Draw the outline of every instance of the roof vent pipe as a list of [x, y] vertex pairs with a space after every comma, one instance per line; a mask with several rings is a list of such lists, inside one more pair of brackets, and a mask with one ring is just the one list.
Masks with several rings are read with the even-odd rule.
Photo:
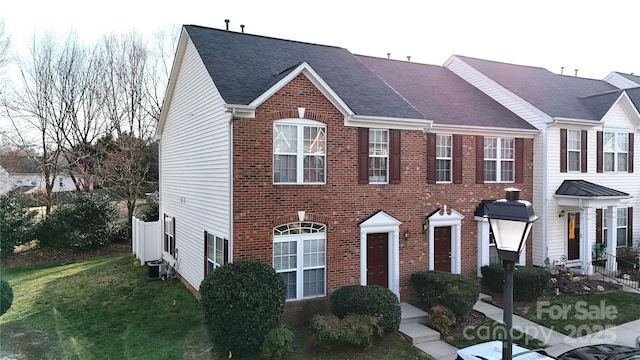
[[578, 74], [578, 70], [580, 69], [575, 69], [575, 76], [576, 78]]
[[228, 19], [223, 20], [225, 21], [226, 25], [226, 31], [229, 31], [229, 24], [230, 20]]
[[241, 32], [244, 33], [244, 29], [245, 25], [243, 24], [240, 25], [241, 29]]
[[564, 67], [565, 66], [561, 66], [561, 73], [559, 74], [563, 75]]
[[407, 61], [410, 62], [411, 60], [411, 56], [407, 56]]
[[390, 59], [390, 57], [391, 53], [387, 53], [387, 58]]

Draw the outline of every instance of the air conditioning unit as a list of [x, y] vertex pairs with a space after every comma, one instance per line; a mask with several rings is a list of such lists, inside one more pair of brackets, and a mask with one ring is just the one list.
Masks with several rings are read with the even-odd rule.
[[148, 269], [148, 274], [147, 279], [148, 281], [161, 279], [164, 275], [165, 277], [169, 266], [168, 262], [161, 260], [154, 260], [156, 261], [151, 261], [147, 263]]

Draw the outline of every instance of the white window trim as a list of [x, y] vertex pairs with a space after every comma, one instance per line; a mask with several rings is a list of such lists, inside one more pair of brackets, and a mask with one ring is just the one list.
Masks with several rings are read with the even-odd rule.
[[[581, 172], [582, 168], [581, 153], [581, 143], [582, 137], [581, 130], [567, 129], [567, 152], [566, 156], [567, 164], [567, 172]], [[571, 169], [571, 161], [570, 154], [573, 153], [578, 153], [578, 169], [576, 170]], [[577, 143], [578, 145], [576, 149], [570, 147], [571, 139], [571, 134], [577, 134]]]
[[[628, 171], [630, 159], [629, 158], [629, 142], [628, 140], [629, 136], [627, 132], [619, 131], [603, 131], [603, 142], [602, 146], [603, 156], [603, 172], [611, 173], [620, 172], [626, 172]], [[617, 142], [619, 136], [625, 137], [627, 144], [627, 151], [622, 151], [617, 149]], [[626, 153], [627, 163], [627, 168], [623, 170], [619, 169], [618, 155]], [[607, 134], [613, 134], [614, 138], [613, 151], [607, 151], [606, 146], [606, 138]], [[613, 170], [607, 170], [607, 154], [613, 154]]]
[[[487, 161], [491, 161], [496, 163], [496, 180], [487, 180], [485, 173], [484, 180], [485, 183], [514, 183], [516, 178], [515, 153], [515, 138], [488, 137], [484, 138], [486, 148], [486, 143], [487, 139], [496, 139], [496, 158], [488, 158], [483, 154], [484, 161], [482, 166]], [[501, 165], [504, 162], [511, 162], [513, 169], [512, 173], [514, 178], [511, 180], [502, 180], [502, 176]], [[512, 140], [513, 146], [512, 152], [514, 157], [510, 159], [502, 159], [503, 140]]]
[[[225, 260], [224, 257], [224, 241], [225, 241], [224, 237], [219, 236], [214, 233], [207, 232], [207, 262], [212, 264], [214, 270], [219, 267], [223, 265]], [[213, 239], [213, 258], [209, 258], [209, 243], [210, 239]], [[216, 260], [216, 256], [218, 251], [222, 251], [222, 259], [223, 263], [218, 263]], [[209, 272], [207, 266], [207, 275]], [[221, 240], [221, 244], [217, 243]]]
[[[327, 128], [326, 124], [317, 121], [305, 119], [295, 119], [283, 119], [274, 121], [272, 126], [279, 125], [285, 125], [296, 126], [297, 136], [297, 146], [295, 154], [296, 158], [296, 182], [276, 182], [274, 177], [275, 171], [275, 167], [273, 166], [274, 158], [276, 154], [273, 150], [273, 138], [272, 141], [272, 183], [275, 185], [322, 185], [326, 184], [327, 172]], [[305, 155], [304, 150], [304, 127], [316, 127], [324, 129], [325, 139], [325, 147], [323, 155], [324, 159], [323, 163], [324, 169], [324, 181], [320, 182], [304, 182], [304, 159]], [[293, 153], [280, 153], [280, 155], [293, 155]]]
[[[627, 247], [628, 239], [627, 240], [628, 232], [628, 208], [624, 207], [620, 207], [616, 208], [617, 215], [615, 237], [615, 243], [617, 248], [622, 247]], [[621, 228], [625, 230], [625, 240], [624, 244], [620, 245], [619, 242], [618, 232]], [[621, 226], [621, 219], [624, 219], [625, 224]]]
[[[369, 175], [369, 184], [388, 184], [390, 175], [390, 144], [390, 133], [389, 129], [369, 128], [369, 158], [368, 171], [371, 171], [371, 158], [386, 158], [386, 170], [385, 181], [372, 181]], [[386, 155], [371, 155], [371, 132], [382, 131], [386, 132], [386, 140], [387, 150]]]
[[[326, 230], [326, 231], [309, 233], [288, 235], [273, 235], [273, 244], [285, 242], [296, 242], [296, 259], [297, 265], [295, 270], [296, 276], [296, 297], [285, 300], [288, 301], [294, 301], [322, 297], [326, 296], [327, 288], [327, 251]], [[304, 240], [322, 240], [324, 243], [324, 265], [319, 265], [307, 267], [304, 267]], [[324, 290], [323, 294], [304, 296], [304, 270], [324, 269]], [[276, 270], [276, 273], [287, 272], [292, 272], [288, 269], [286, 270]], [[272, 262], [275, 255], [273, 248], [272, 253]]]
[[[453, 136], [445, 134], [436, 134], [436, 184], [452, 183], [453, 179]], [[438, 175], [439, 167], [438, 169], [439, 160], [445, 160], [449, 161], [449, 180], [446, 181], [438, 180]], [[443, 157], [437, 156], [438, 152], [438, 148], [440, 145], [440, 137], [449, 137], [449, 145], [448, 145], [450, 156], [448, 157]]]

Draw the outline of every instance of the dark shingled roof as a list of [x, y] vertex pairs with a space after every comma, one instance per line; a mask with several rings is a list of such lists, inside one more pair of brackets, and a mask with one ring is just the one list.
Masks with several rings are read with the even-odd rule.
[[628, 197], [629, 193], [622, 192], [617, 190], [593, 183], [583, 180], [564, 180], [563, 182], [556, 191], [556, 195], [574, 196], [591, 198], [598, 197]]
[[402, 98], [346, 49], [334, 47], [272, 38], [190, 25], [184, 27], [226, 103], [231, 104], [247, 105], [270, 88], [294, 68], [303, 62], [307, 62], [345, 103], [358, 115], [422, 119], [426, 118]]
[[433, 120], [438, 124], [475, 126], [522, 129], [535, 129], [532, 125], [519, 117], [461, 78], [445, 67], [357, 55], [359, 59], [413, 105], [429, 119]]
[[[555, 74], [543, 68], [504, 63], [461, 56], [456, 56], [466, 63], [538, 108], [552, 117], [560, 117], [591, 120], [601, 120], [601, 110], [604, 106], [602, 102], [603, 98], [597, 99], [598, 105], [589, 105], [590, 97], [594, 95], [610, 92], [618, 89], [612, 85], [602, 80], [591, 79]], [[613, 96], [606, 98], [613, 101]]]

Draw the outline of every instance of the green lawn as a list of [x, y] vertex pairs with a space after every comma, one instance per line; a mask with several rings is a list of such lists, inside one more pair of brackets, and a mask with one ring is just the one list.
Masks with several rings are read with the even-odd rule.
[[[31, 359], [215, 359], [208, 351], [208, 342], [199, 302], [178, 280], [145, 282], [147, 268], [136, 265], [131, 255], [98, 258], [80, 262], [3, 270], [1, 276], [13, 286], [14, 300], [11, 309], [0, 318], [0, 359], [16, 354]], [[378, 339], [371, 350], [344, 347], [322, 354], [308, 344], [308, 329], [296, 329], [296, 347], [290, 359], [322, 359], [347, 358], [353, 360], [434, 360], [408, 343], [398, 334], [392, 334]]]
[[559, 296], [548, 302], [539, 302], [526, 313], [525, 317], [530, 320], [572, 337], [579, 337], [611, 327], [635, 320], [640, 319], [640, 293], [621, 292], [592, 294], [576, 296], [563, 295]]
[[201, 327], [202, 317], [198, 301], [179, 281], [165, 282], [145, 282], [147, 267], [134, 266], [133, 256], [119, 256], [74, 263], [3, 270], [2, 275], [13, 287], [14, 299], [11, 309], [0, 318], [2, 353], [22, 354], [28, 358], [63, 359], [176, 359], [183, 358], [183, 352], [189, 349], [195, 331], [199, 331], [206, 345], [206, 336]]

